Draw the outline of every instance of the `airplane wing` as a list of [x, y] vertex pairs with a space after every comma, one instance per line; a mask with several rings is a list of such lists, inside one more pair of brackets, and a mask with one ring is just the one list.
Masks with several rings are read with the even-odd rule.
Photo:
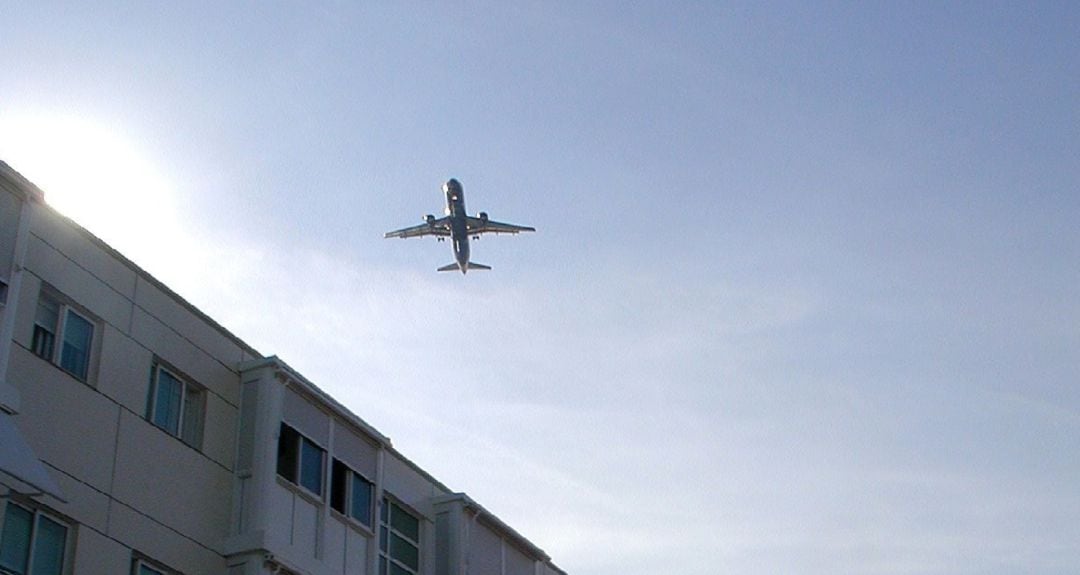
[[384, 235], [384, 238], [406, 238], [426, 236], [429, 235], [441, 237], [448, 237], [451, 235], [449, 218], [447, 217], [436, 219], [432, 218], [422, 224], [389, 232]]
[[488, 219], [486, 214], [481, 212], [480, 217], [467, 217], [467, 223], [468, 233], [472, 235], [477, 235], [487, 233], [502, 234], [500, 233], [515, 234], [522, 232], [530, 232], [535, 231], [534, 227], [522, 226], [493, 221]]

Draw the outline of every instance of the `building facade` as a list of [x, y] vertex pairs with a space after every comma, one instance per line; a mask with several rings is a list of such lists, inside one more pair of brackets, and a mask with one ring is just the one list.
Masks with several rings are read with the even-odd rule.
[[453, 492], [395, 449], [390, 440], [276, 357], [262, 355], [97, 238], [44, 204], [41, 190], [0, 161], [0, 572], [30, 575], [79, 574], [163, 574], [562, 575], [544, 552], [464, 494]]

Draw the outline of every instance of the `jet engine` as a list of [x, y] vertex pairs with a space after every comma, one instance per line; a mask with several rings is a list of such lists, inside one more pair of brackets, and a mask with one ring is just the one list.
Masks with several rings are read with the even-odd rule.
[[[478, 212], [478, 216], [481, 221], [481, 226], [486, 226], [488, 219], [488, 214], [485, 212]], [[478, 234], [473, 236], [473, 240], [480, 240], [480, 235]]]
[[424, 219], [429, 226], [433, 225], [435, 218], [432, 214], [427, 214]]

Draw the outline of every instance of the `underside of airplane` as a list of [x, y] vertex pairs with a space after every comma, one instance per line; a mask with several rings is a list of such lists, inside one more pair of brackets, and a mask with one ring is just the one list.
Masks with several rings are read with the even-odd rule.
[[484, 234], [513, 234], [536, 231], [533, 227], [510, 224], [490, 220], [486, 212], [481, 212], [475, 217], [466, 215], [465, 210], [463, 188], [456, 179], [450, 179], [442, 186], [446, 197], [446, 217], [436, 218], [430, 214], [426, 215], [422, 224], [385, 233], [384, 238], [404, 238], [428, 236], [435, 236], [440, 242], [451, 237], [455, 262], [438, 268], [438, 272], [460, 270], [464, 275], [469, 270], [490, 270], [491, 266], [470, 262], [469, 238], [477, 239]]

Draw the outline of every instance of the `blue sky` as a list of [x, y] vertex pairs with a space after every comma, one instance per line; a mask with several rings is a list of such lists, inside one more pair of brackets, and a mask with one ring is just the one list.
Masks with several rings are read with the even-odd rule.
[[[1080, 568], [1080, 248], [1080, 10], [1075, 3], [505, 3], [114, 3], [3, 3], [4, 73], [0, 75], [0, 157], [44, 188], [48, 198], [265, 354], [277, 354], [392, 438], [399, 448], [454, 489], [466, 491], [539, 545], [570, 573], [1076, 573]], [[537, 234], [484, 239], [473, 246], [473, 259], [495, 267], [491, 273], [435, 274], [452, 257], [446, 243], [381, 239], [383, 233], [442, 210], [441, 183], [451, 176], [463, 181], [469, 211], [539, 228]]]

